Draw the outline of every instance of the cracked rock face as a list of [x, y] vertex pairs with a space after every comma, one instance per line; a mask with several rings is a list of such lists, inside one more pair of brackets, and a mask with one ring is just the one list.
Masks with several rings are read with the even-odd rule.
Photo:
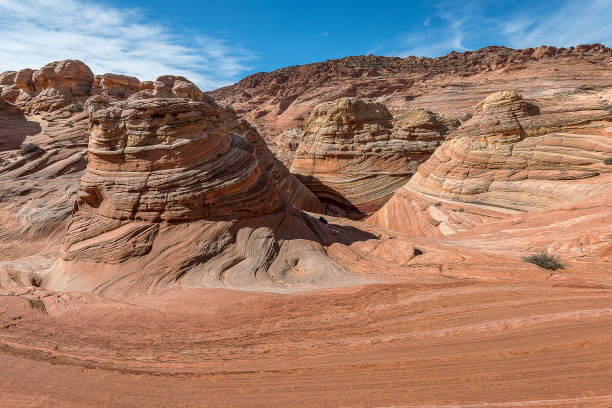
[[515, 91], [500, 91], [489, 96], [476, 106], [473, 117], [450, 136], [419, 169], [406, 185], [400, 189], [386, 205], [369, 219], [371, 224], [411, 234], [433, 236], [448, 235], [469, 230], [481, 224], [517, 213], [559, 209], [584, 198], [604, 194], [609, 186], [612, 168], [604, 163], [605, 158], [612, 156], [611, 114], [607, 109], [610, 91], [598, 93], [584, 92], [526, 101]]
[[343, 98], [338, 100], [317, 105], [308, 121], [292, 167], [292, 172], [323, 201], [340, 204], [362, 214], [376, 211], [392, 196], [393, 192], [404, 184], [414, 173], [419, 164], [426, 160], [441, 142], [449, 130], [457, 126], [458, 122], [444, 119], [424, 109], [412, 109], [394, 118], [382, 103], [371, 103], [355, 98]]

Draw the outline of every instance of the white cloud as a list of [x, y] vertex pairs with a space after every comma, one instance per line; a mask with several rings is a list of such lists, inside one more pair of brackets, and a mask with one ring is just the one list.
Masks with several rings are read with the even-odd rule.
[[552, 45], [562, 47], [566, 47], [579, 44], [599, 42], [608, 45], [612, 44], [612, 0], [593, 0], [589, 1], [569, 1], [556, 12], [542, 16], [536, 16], [525, 14], [518, 15], [501, 25], [509, 45], [520, 48], [533, 47], [540, 45]]
[[384, 55], [410, 56], [410, 55], [435, 57], [446, 54], [452, 50], [463, 51], [491, 45], [503, 45], [516, 48], [536, 47], [542, 45], [551, 45], [562, 47], [595, 42], [612, 45], [612, 0], [565, 0], [557, 2], [534, 3], [529, 7], [508, 1], [503, 14], [492, 14], [493, 2], [483, 0], [466, 2], [458, 0], [448, 0], [437, 3], [437, 12], [427, 18], [428, 24], [418, 25], [412, 32], [399, 35], [397, 42], [376, 47]]
[[145, 21], [140, 10], [116, 8], [90, 1], [68, 0], [0, 0], [0, 72], [7, 70], [18, 70], [26, 67], [36, 69], [52, 61], [67, 59], [78, 59], [84, 61], [97, 74], [111, 72], [132, 75], [142, 80], [151, 80], [163, 74], [183, 75], [205, 90], [212, 89], [235, 82], [250, 68], [246, 64], [256, 56], [252, 52], [230, 44], [226, 40], [199, 35], [189, 36], [164, 25]]
[[465, 36], [465, 18], [458, 18], [453, 14], [441, 14], [437, 17], [443, 22], [442, 28], [431, 27], [428, 24], [425, 29], [418, 33], [415, 33], [405, 36], [400, 43], [401, 48], [395, 51], [395, 54], [404, 57], [412, 55], [433, 57], [445, 54], [451, 50], [460, 51], [464, 51], [467, 49], [463, 44]]

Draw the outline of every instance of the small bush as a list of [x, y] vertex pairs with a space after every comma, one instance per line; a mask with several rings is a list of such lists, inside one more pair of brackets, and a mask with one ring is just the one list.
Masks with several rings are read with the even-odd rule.
[[612, 157], [610, 158], [608, 158], [604, 159], [604, 164], [608, 165], [612, 165]]
[[69, 106], [68, 106], [67, 110], [72, 113], [76, 113], [84, 111], [83, 110], [83, 106], [79, 104], [73, 104]]
[[28, 155], [35, 152], [42, 150], [40, 147], [35, 144], [29, 143], [28, 144], [22, 145], [22, 146], [19, 152], [22, 156]]
[[612, 105], [606, 105], [605, 107], [604, 105], [604, 110], [608, 111], [608, 112], [612, 113]]
[[456, 210], [459, 212], [464, 212], [465, 211], [463, 207], [461, 207]]
[[542, 253], [530, 255], [522, 258], [524, 262], [532, 263], [543, 269], [552, 270], [565, 269], [565, 264], [561, 263], [560, 259], [552, 255], [542, 252]]
[[32, 274], [30, 277], [30, 284], [35, 287], [40, 287], [42, 282], [42, 278], [38, 275], [36, 274]]
[[473, 114], [471, 113], [466, 113], [461, 120], [462, 122], [466, 122], [467, 121], [473, 117]]

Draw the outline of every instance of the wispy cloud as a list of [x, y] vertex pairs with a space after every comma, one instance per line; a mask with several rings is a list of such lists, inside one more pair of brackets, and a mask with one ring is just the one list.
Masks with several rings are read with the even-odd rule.
[[491, 2], [483, 0], [466, 2], [457, 0], [445, 0], [437, 3], [436, 11], [425, 20], [430, 24], [419, 25], [411, 31], [400, 34], [394, 43], [390, 43], [377, 47], [378, 52], [385, 55], [409, 56], [410, 55], [435, 57], [443, 55], [453, 50], [458, 51], [470, 50], [489, 45], [502, 45], [518, 48], [536, 47], [542, 45], [552, 45], [564, 47], [586, 43], [600, 42], [608, 45], [612, 45], [612, 0], [585, 0], [581, 1], [567, 0], [539, 3], [533, 3], [510, 1]]
[[419, 31], [402, 37], [399, 44], [401, 46], [393, 51], [394, 55], [404, 57], [412, 55], [433, 57], [445, 54], [451, 50], [464, 51], [467, 49], [463, 44], [465, 36], [464, 26], [466, 22], [466, 18], [458, 18], [454, 15], [448, 14], [441, 14], [437, 16], [437, 27], [431, 26], [431, 18], [428, 25], [424, 25], [425, 29]]
[[150, 80], [165, 74], [184, 75], [205, 90], [212, 89], [234, 82], [249, 69], [248, 63], [255, 57], [254, 53], [229, 43], [222, 39], [198, 35], [187, 35], [162, 24], [145, 21], [141, 10], [109, 7], [92, 1], [66, 0], [0, 0], [0, 72], [25, 68], [38, 68], [51, 61], [66, 59], [79, 59], [88, 64], [95, 73], [113, 72], [133, 75], [142, 80]]
[[554, 13], [538, 16], [522, 12], [502, 24], [502, 31], [507, 39], [509, 45], [521, 48], [545, 44], [565, 47], [578, 44], [600, 42], [610, 46], [612, 42], [612, 0], [592, 0], [590, 1], [568, 1]]

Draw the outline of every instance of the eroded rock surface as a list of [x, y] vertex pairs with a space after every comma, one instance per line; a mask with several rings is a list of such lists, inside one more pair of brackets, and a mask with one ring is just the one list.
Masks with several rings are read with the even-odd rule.
[[[28, 113], [16, 99], [0, 100], [0, 390], [2, 406], [198, 406], [207, 400], [222, 406], [382, 406], [451, 406], [459, 401], [466, 406], [608, 407], [612, 404], [611, 270], [612, 248], [609, 166], [606, 161], [611, 131], [609, 116], [610, 94], [596, 89], [606, 80], [602, 48], [577, 48], [581, 58], [556, 59], [557, 48], [530, 50], [543, 62], [536, 71], [529, 61], [524, 69], [498, 59], [490, 60], [490, 77], [465, 77], [475, 88], [442, 87], [434, 75], [430, 93], [414, 99], [416, 106], [431, 97], [431, 108], [470, 109], [514, 75], [515, 86], [532, 90], [522, 96], [509, 91], [488, 98], [450, 141], [444, 143], [425, 166], [405, 214], [393, 221], [417, 226], [408, 235], [329, 215], [317, 219], [291, 209], [282, 193], [299, 190], [250, 125], [206, 97], [184, 78], [170, 77], [141, 82], [107, 75], [95, 79], [91, 98], [78, 106]], [[405, 132], [399, 139], [413, 141], [432, 135], [429, 111], [421, 110], [391, 119], [393, 132]], [[522, 261], [523, 256], [544, 251], [561, 257], [565, 269], [550, 271]], [[16, 72], [0, 75], [0, 89], [13, 96]], [[372, 68], [355, 80], [366, 81], [388, 73]], [[455, 53], [444, 59], [449, 69], [465, 57]], [[56, 261], [66, 222], [70, 221], [60, 260]], [[79, 190], [88, 142], [91, 158]], [[22, 152], [31, 142], [41, 148]], [[428, 215], [417, 212], [424, 201]], [[294, 144], [301, 128], [290, 134]], [[398, 86], [397, 99], [406, 96]]]
[[[79, 61], [62, 61], [49, 64], [39, 70], [27, 70], [3, 73], [0, 78], [0, 172], [4, 180], [0, 189], [0, 255], [10, 263], [0, 265], [0, 275], [13, 282], [9, 276], [36, 276], [49, 268], [58, 255], [58, 244], [62, 241], [75, 203], [80, 182], [87, 164], [89, 131], [116, 135], [112, 128], [123, 122], [111, 104], [122, 101], [127, 104], [135, 115], [141, 105], [156, 112], [158, 121], [175, 108], [187, 127], [191, 126], [190, 113], [181, 111], [176, 105], [182, 97], [186, 101], [184, 106], [194, 103], [209, 104], [225, 127], [231, 127], [231, 143], [244, 147], [243, 155], [256, 156], [257, 165], [241, 161], [216, 163], [236, 170], [243, 164], [247, 166], [236, 178], [247, 177], [235, 186], [219, 177], [218, 184], [229, 183], [220, 193], [210, 195], [211, 207], [222, 213], [226, 200], [238, 202], [245, 196], [236, 195], [232, 188], [240, 189], [257, 179], [255, 171], [274, 182], [261, 189], [262, 181], [250, 187], [252, 196], [260, 195], [260, 207], [248, 199], [242, 203], [244, 213], [258, 213], [264, 206], [276, 210], [279, 202], [286, 199], [296, 207], [317, 212], [321, 207], [318, 199], [295, 178], [271, 153], [257, 132], [245, 120], [239, 120], [231, 109], [222, 109], [186, 78], [168, 75], [152, 81], [141, 82], [134, 77], [112, 74], [89, 76], [87, 67]], [[129, 165], [139, 160], [135, 159], [123, 165], [130, 169], [105, 182], [112, 184], [116, 181], [115, 190], [87, 184], [92, 178], [93, 167], [85, 176], [80, 198], [96, 205], [98, 189], [108, 194], [105, 205], [118, 196], [116, 208], [107, 207], [112, 216], [124, 220], [136, 218], [186, 220], [185, 212], [174, 214], [172, 198], [145, 195], [137, 200], [135, 182], [143, 186], [145, 178]], [[195, 200], [200, 191], [190, 196], [187, 191], [202, 180], [188, 176], [182, 179], [175, 175], [174, 186], [166, 185], [167, 190], [176, 189], [175, 197], [186, 206], [185, 200]], [[121, 248], [116, 255], [120, 259], [146, 252], [156, 229], [136, 226], [134, 234], [146, 242], [131, 249]], [[51, 101], [46, 93], [38, 91], [42, 87], [54, 90], [63, 89], [65, 98]], [[84, 250], [96, 262], [105, 260], [94, 250]], [[161, 153], [157, 159], [150, 159], [159, 167], [169, 158]], [[181, 161], [171, 160], [165, 163], [168, 174]], [[168, 106], [156, 106], [143, 102], [165, 99]], [[189, 150], [185, 156], [205, 153]], [[182, 148], [201, 148], [197, 143]], [[101, 117], [93, 118], [95, 112], [104, 112]], [[178, 182], [193, 183], [186, 188]], [[183, 133], [191, 130], [175, 126]], [[274, 190], [270, 195], [265, 193], [266, 188]], [[147, 116], [141, 108], [139, 115]], [[108, 148], [117, 149], [111, 142]], [[142, 130], [133, 130], [132, 135], [136, 134]], [[94, 142], [92, 151], [99, 147]], [[90, 231], [102, 231], [90, 227]]]
[[72, 104], [81, 103], [89, 96], [94, 82], [94, 75], [87, 65], [78, 60], [65, 60], [47, 64], [39, 70], [25, 69], [16, 73], [13, 79], [13, 84], [3, 84], [0, 95], [6, 100], [16, 104], [31, 113], [50, 112], [66, 107]]
[[317, 236], [309, 226], [310, 217], [296, 211], [281, 193], [274, 170], [262, 169], [259, 159], [263, 154], [247, 138], [227, 130], [228, 114], [203, 95], [200, 101], [175, 96], [175, 89], [165, 97], [142, 98], [137, 94], [125, 101], [112, 102], [91, 100], [89, 111], [90, 119], [89, 158], [87, 168], [81, 180], [75, 209], [63, 245], [61, 259], [43, 283], [46, 287], [103, 292], [115, 295], [125, 292], [135, 292], [170, 286], [226, 286], [277, 289], [293, 285], [315, 287], [341, 284], [352, 279], [346, 271], [326, 256]]
[[385, 206], [369, 219], [372, 224], [411, 234], [431, 236], [446, 235], [471, 229], [480, 224], [516, 213], [557, 209], [587, 197], [603, 194], [611, 181], [612, 169], [604, 160], [612, 156], [612, 114], [608, 109], [611, 91], [575, 93], [528, 101], [515, 91], [500, 91], [489, 96], [475, 108], [473, 118], [459, 128], [431, 157]]
[[291, 170], [305, 185], [330, 206], [347, 208], [345, 215], [358, 216], [376, 211], [390, 198], [394, 191], [403, 185], [415, 172], [419, 164], [425, 161], [440, 144], [448, 132], [458, 125], [458, 121], [442, 118], [426, 110], [420, 109], [410, 110], [394, 118], [383, 104], [366, 102], [356, 98], [342, 98], [335, 101], [317, 105], [307, 123]]
[[543, 47], [518, 50], [502, 47], [490, 47], [462, 53], [453, 52], [435, 59], [411, 56], [406, 58], [370, 56], [357, 56], [311, 64], [284, 68], [268, 73], [258, 73], [247, 77], [233, 85], [209, 92], [218, 102], [232, 106], [238, 114], [256, 127], [274, 153], [290, 167], [293, 159], [292, 148], [293, 139], [291, 133], [284, 135], [287, 129], [303, 130], [312, 111], [319, 104], [345, 97], [355, 97], [374, 102], [384, 103], [393, 115], [418, 107], [458, 119], [464, 119], [474, 106], [488, 95], [500, 89], [518, 90], [525, 97], [531, 99], [575, 91], [585, 87], [595, 90], [612, 87], [612, 50], [600, 43], [567, 48]]

